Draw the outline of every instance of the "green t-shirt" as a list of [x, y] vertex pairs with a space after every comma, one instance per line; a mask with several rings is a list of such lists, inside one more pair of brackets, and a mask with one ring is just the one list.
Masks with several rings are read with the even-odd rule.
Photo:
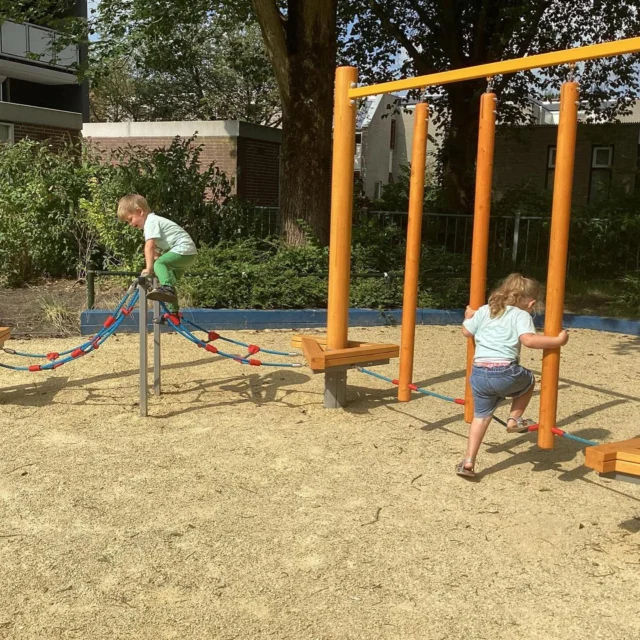
[[536, 332], [531, 315], [527, 311], [511, 306], [507, 306], [504, 313], [499, 317], [491, 319], [489, 305], [484, 305], [476, 312], [472, 318], [464, 321], [463, 326], [474, 336], [476, 347], [474, 361], [519, 361], [521, 344], [520, 335]]
[[166, 218], [159, 216], [154, 213], [149, 213], [145, 221], [144, 228], [144, 233], [145, 241], [153, 239], [156, 245], [164, 252], [170, 251], [182, 255], [193, 255], [197, 254], [197, 249], [193, 241], [187, 232], [174, 222]]

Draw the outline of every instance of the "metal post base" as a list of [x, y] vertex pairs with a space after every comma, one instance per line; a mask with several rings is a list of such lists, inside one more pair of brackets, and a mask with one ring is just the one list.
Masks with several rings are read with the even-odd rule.
[[338, 370], [325, 373], [324, 407], [333, 409], [338, 408], [342, 408], [346, 406], [347, 370]]

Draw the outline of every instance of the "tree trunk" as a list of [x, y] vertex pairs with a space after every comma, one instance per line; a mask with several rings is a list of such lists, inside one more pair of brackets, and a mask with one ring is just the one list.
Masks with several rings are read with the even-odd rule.
[[451, 213], [473, 213], [475, 185], [475, 165], [477, 152], [479, 107], [479, 99], [484, 86], [479, 82], [465, 82], [458, 85], [451, 85], [447, 88], [451, 115], [450, 127], [444, 142], [442, 154], [443, 172], [443, 192], [446, 209]]
[[297, 220], [303, 220], [321, 244], [327, 245], [329, 237], [330, 195], [332, 144], [332, 128], [335, 44], [326, 42], [324, 48], [317, 42], [313, 48], [304, 48], [291, 59], [289, 102], [283, 108], [283, 134], [281, 152], [281, 179], [280, 202], [281, 218], [286, 241], [292, 244], [305, 244], [305, 233]]
[[286, 241], [292, 244], [305, 244], [305, 232], [297, 220], [303, 220], [321, 244], [328, 244], [329, 233], [333, 91], [337, 43], [336, 38], [337, 0], [288, 0], [286, 18], [278, 10], [274, 0], [252, 0], [273, 65], [281, 98], [283, 114], [283, 132], [281, 151], [280, 197], [281, 220]]

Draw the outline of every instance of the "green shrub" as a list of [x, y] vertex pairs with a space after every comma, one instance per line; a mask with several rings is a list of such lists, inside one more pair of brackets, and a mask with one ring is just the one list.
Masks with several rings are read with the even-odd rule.
[[77, 150], [70, 147], [56, 152], [43, 144], [31, 141], [24, 141], [14, 145], [5, 145], [0, 148], [0, 244], [0, 273], [5, 285], [16, 285], [34, 277], [45, 275], [56, 276], [72, 275], [80, 258], [77, 238], [82, 234], [77, 215], [77, 203], [85, 188], [86, 178]]

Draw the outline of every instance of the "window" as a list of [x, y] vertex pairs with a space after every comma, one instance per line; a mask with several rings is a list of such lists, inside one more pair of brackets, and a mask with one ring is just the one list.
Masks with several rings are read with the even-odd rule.
[[554, 177], [555, 173], [556, 157], [556, 146], [548, 146], [547, 159], [545, 182], [545, 189], [553, 189]]
[[608, 199], [611, 185], [613, 157], [613, 146], [593, 146], [592, 153], [589, 186], [589, 194], [588, 203], [600, 202]]
[[395, 148], [396, 130], [396, 120], [391, 120], [390, 137], [390, 146], [389, 148], [393, 150]]
[[0, 143], [13, 142], [14, 138], [14, 130], [13, 124], [5, 123], [0, 123]]
[[374, 193], [373, 198], [376, 199], [380, 199], [382, 194], [382, 188], [383, 184], [382, 181], [376, 181], [374, 184]]

